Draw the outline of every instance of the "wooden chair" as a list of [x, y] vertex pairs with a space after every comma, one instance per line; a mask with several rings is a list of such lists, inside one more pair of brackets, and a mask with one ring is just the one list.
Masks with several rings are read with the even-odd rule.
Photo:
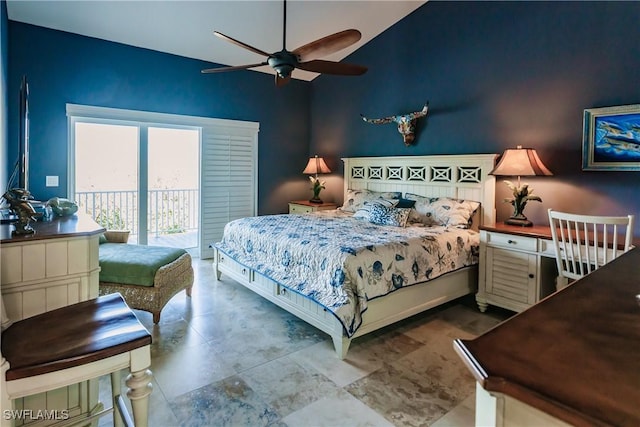
[[[119, 294], [111, 294], [60, 308], [18, 321], [10, 324], [2, 306], [2, 319], [3, 327], [0, 358], [1, 366], [1, 391], [2, 427], [9, 426], [14, 422], [4, 411], [13, 409], [13, 400], [19, 398], [75, 384], [110, 373], [111, 377], [113, 404], [111, 408], [79, 420], [85, 423], [113, 411], [114, 426], [137, 426], [146, 427], [148, 422], [148, 402], [151, 391], [150, 352], [151, 336]], [[127, 367], [131, 373], [126, 380], [133, 413], [133, 423], [121, 395], [120, 371]]]
[[631, 249], [634, 219], [633, 215], [615, 217], [611, 216], [599, 216], [581, 215], [555, 211], [548, 209], [550, 227], [555, 250], [557, 267], [559, 275], [556, 286], [558, 290], [567, 286], [570, 280], [576, 280], [591, 272], [621, 255]]

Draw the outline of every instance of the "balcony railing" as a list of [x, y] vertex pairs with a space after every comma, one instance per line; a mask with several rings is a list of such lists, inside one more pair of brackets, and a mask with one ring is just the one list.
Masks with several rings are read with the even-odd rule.
[[[147, 219], [149, 235], [159, 235], [191, 232], [197, 230], [199, 221], [198, 198], [198, 189], [176, 189], [174, 190], [149, 190], [147, 199], [148, 213]], [[138, 191], [95, 191], [93, 192], [76, 192], [76, 199], [80, 210], [88, 213], [98, 222], [106, 228], [130, 230], [132, 236], [138, 236]]]

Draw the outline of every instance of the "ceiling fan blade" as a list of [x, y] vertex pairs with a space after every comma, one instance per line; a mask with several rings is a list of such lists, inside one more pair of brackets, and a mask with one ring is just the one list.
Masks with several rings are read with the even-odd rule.
[[246, 65], [234, 66], [220, 67], [202, 70], [201, 73], [214, 73], [231, 71], [247, 69], [261, 66], [268, 65], [267, 61], [262, 63], [250, 64]]
[[337, 62], [322, 60], [312, 60], [314, 61], [302, 62], [296, 65], [296, 68], [308, 71], [326, 74], [341, 75], [361, 75], [367, 72], [367, 67], [359, 65], [346, 63]]
[[261, 50], [247, 44], [225, 35], [217, 31], [214, 31], [214, 35], [222, 39], [244, 48], [255, 53], [261, 55], [269, 57], [267, 56], [271, 55]]
[[284, 77], [284, 78], [277, 74], [275, 76], [275, 83], [277, 87], [281, 87], [285, 85], [290, 82], [291, 77], [290, 76]]
[[298, 56], [300, 62], [307, 62], [322, 57], [326, 56], [345, 48], [355, 43], [361, 39], [361, 35], [360, 31], [353, 29], [348, 29], [322, 38], [295, 49], [292, 53]]

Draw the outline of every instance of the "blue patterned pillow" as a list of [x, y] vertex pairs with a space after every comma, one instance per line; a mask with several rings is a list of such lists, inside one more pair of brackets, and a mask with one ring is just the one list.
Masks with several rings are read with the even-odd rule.
[[401, 192], [380, 192], [364, 189], [348, 189], [345, 195], [343, 206], [339, 208], [345, 212], [355, 212], [364, 206], [366, 202], [382, 199], [400, 199], [401, 195]]
[[407, 208], [399, 208], [391, 207], [376, 203], [370, 203], [365, 207], [358, 210], [354, 215], [355, 218], [361, 218], [371, 223], [378, 225], [386, 225], [400, 227], [405, 227], [410, 213], [411, 209]]
[[361, 210], [365, 210], [370, 211], [374, 205], [379, 205], [390, 208], [395, 208], [399, 201], [398, 199], [377, 199], [365, 201], [363, 205], [359, 207], [356, 211]]

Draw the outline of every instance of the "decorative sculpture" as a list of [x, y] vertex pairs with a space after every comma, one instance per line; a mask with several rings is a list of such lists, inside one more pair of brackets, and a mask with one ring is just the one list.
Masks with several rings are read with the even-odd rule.
[[415, 126], [418, 118], [426, 116], [428, 109], [428, 103], [424, 105], [423, 110], [403, 115], [398, 115], [377, 119], [369, 119], [361, 114], [363, 120], [369, 123], [376, 124], [397, 123], [399, 132], [402, 136], [405, 144], [407, 146], [411, 145], [415, 137]]
[[504, 199], [504, 203], [509, 203], [514, 207], [514, 211], [510, 218], [505, 222], [512, 225], [531, 226], [532, 224], [523, 213], [526, 206], [529, 201], [533, 201], [542, 202], [541, 197], [534, 195], [532, 195], [533, 189], [529, 188], [528, 184], [516, 185], [510, 181], [504, 180], [506, 184], [513, 193], [513, 197]]
[[15, 213], [18, 218], [15, 228], [12, 233], [19, 235], [26, 235], [35, 233], [35, 230], [28, 224], [33, 220], [35, 221], [41, 214], [37, 213], [33, 207], [29, 202], [29, 199], [32, 199], [30, 192], [25, 189], [19, 188], [13, 188], [4, 193], [3, 197], [9, 204], [11, 210]]
[[57, 216], [68, 216], [72, 215], [76, 213], [78, 209], [78, 205], [74, 202], [65, 198], [55, 197], [48, 200], [47, 204], [51, 209]]

